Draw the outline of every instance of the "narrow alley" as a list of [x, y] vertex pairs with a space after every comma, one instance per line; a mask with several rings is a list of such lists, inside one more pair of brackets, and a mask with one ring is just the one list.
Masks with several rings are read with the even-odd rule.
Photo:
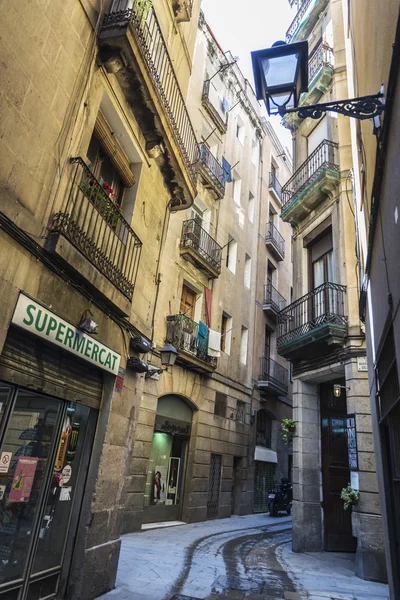
[[335, 553], [320, 553], [296, 555], [291, 552], [291, 517], [272, 518], [265, 514], [257, 514], [192, 524], [150, 529], [123, 536], [116, 585], [116, 589], [101, 597], [102, 600], [326, 600], [383, 600], [389, 598], [387, 586], [364, 581], [354, 576], [352, 555]]

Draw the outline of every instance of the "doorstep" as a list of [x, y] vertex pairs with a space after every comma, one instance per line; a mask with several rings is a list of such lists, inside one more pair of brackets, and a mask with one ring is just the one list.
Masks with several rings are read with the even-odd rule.
[[185, 525], [188, 523], [181, 521], [167, 521], [165, 522], [158, 522], [154, 523], [142, 524], [141, 529], [142, 531], [147, 530], [163, 528]]

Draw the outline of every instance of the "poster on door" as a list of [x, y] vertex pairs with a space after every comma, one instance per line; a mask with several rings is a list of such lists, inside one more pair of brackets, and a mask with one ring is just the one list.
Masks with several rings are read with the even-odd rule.
[[8, 499], [8, 503], [17, 502], [28, 502], [29, 500], [38, 463], [39, 458], [25, 457], [20, 457], [18, 460]]
[[166, 497], [167, 468], [166, 466], [156, 466], [155, 469], [153, 489], [153, 500], [154, 504], [165, 503]]

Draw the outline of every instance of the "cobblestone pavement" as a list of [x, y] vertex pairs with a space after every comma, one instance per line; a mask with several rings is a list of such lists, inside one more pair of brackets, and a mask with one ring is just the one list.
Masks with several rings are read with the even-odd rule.
[[101, 600], [387, 600], [389, 596], [387, 585], [363, 581], [354, 575], [354, 554], [320, 553], [295, 554], [291, 550], [291, 517], [272, 518], [264, 514], [260, 514], [205, 522], [144, 531], [123, 536], [116, 589], [103, 596]]
[[283, 595], [287, 592], [293, 594], [295, 589], [290, 579], [275, 557], [275, 549], [277, 545], [287, 542], [291, 539], [291, 517], [272, 518], [265, 514], [261, 514], [192, 524], [160, 529], [149, 530], [123, 536], [116, 589], [102, 597], [102, 600], [194, 600], [202, 599], [211, 600], [301, 600], [301, 595]]

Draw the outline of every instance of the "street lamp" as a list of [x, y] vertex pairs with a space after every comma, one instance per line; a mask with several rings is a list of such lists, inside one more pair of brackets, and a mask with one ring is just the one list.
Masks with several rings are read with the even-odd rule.
[[289, 113], [297, 113], [300, 118], [310, 117], [318, 120], [324, 112], [332, 111], [359, 119], [372, 118], [381, 114], [384, 108], [382, 88], [379, 94], [331, 102], [305, 106], [298, 108], [300, 94], [308, 90], [308, 42], [306, 41], [290, 44], [280, 41], [273, 44], [272, 48], [251, 52], [257, 100], [263, 100], [269, 115], [278, 114], [282, 116]]
[[171, 344], [167, 344], [160, 350], [161, 360], [161, 364], [167, 368], [170, 366], [174, 366], [178, 353], [175, 347]]

